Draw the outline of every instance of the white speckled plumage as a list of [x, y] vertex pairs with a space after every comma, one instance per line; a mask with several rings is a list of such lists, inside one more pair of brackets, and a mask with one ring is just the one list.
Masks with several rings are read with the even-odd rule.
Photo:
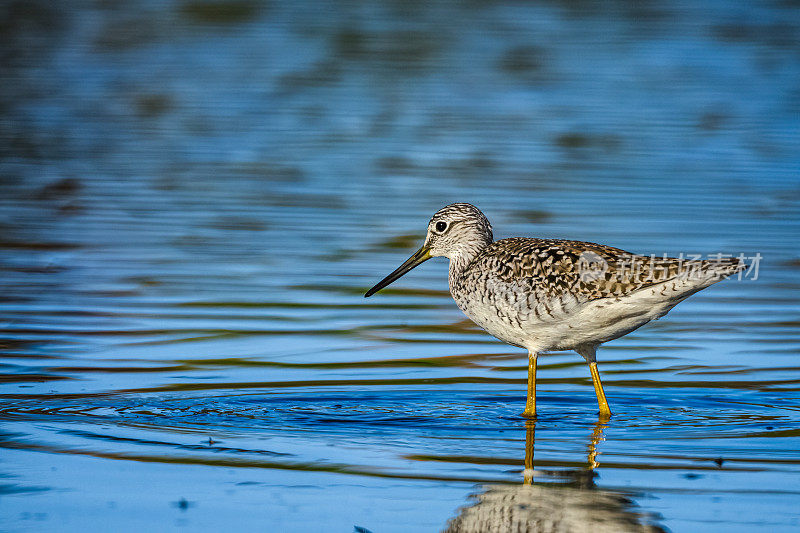
[[[430, 220], [424, 245], [415, 255], [366, 294], [371, 295], [430, 257], [443, 256], [449, 259], [449, 287], [456, 304], [476, 324], [502, 341], [527, 349], [533, 360], [533, 373], [535, 381], [535, 358], [538, 353], [554, 350], [573, 349], [594, 365], [596, 347], [605, 342], [618, 338], [663, 315], [687, 297], [736, 272], [742, 267], [737, 259], [714, 261], [686, 261], [674, 258], [659, 258], [636, 255], [616, 248], [588, 242], [529, 238], [512, 238], [494, 241], [491, 224], [479, 209], [469, 204], [459, 203], [441, 208]], [[602, 411], [605, 398], [594, 366], [593, 377]]]

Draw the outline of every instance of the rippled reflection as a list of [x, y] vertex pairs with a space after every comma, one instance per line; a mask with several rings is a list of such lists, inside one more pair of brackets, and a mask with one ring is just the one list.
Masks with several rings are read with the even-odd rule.
[[[535, 444], [535, 421], [527, 420], [525, 424], [525, 455], [522, 485], [485, 485], [481, 492], [471, 497], [477, 502], [471, 506], [463, 508], [458, 516], [450, 520], [445, 531], [449, 533], [467, 533], [565, 531], [640, 532], [659, 532], [664, 530], [653, 523], [655, 516], [637, 511], [629, 497], [621, 493], [597, 488], [594, 483], [595, 469], [600, 465], [597, 461], [598, 445], [604, 438], [602, 434], [608, 422], [600, 420], [596, 423], [589, 438], [586, 467], [557, 472], [540, 472], [540, 476], [552, 480], [535, 482], [534, 448]], [[552, 483], [554, 475], [569, 482]]]

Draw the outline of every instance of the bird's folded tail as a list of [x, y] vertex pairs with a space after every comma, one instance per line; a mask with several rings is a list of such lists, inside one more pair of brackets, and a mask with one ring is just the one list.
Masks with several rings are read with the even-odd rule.
[[745, 270], [747, 266], [743, 260], [737, 257], [721, 257], [706, 260], [690, 261], [684, 262], [684, 275], [689, 277], [694, 276], [705, 279], [718, 281]]

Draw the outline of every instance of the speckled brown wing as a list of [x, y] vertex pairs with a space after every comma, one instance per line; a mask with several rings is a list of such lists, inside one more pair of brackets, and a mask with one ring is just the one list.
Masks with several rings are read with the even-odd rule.
[[[713, 261], [687, 261], [675, 258], [664, 258], [641, 256], [612, 247], [583, 241], [555, 240], [527, 238], [509, 238], [492, 243], [468, 266], [462, 277], [462, 282], [468, 284], [485, 284], [499, 281], [523, 285], [538, 301], [556, 300], [568, 294], [579, 302], [603, 298], [624, 296], [646, 287], [698, 271], [710, 271], [714, 266]], [[731, 268], [737, 260], [727, 260], [726, 265]]]

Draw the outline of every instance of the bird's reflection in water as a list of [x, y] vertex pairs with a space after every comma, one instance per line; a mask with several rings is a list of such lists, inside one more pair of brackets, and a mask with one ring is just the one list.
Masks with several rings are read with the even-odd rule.
[[535, 476], [552, 478], [553, 473], [534, 470], [535, 421], [526, 421], [526, 438], [523, 483], [519, 485], [486, 485], [482, 492], [474, 496], [476, 503], [462, 509], [459, 515], [449, 521], [445, 533], [556, 532], [664, 532], [662, 528], [652, 523], [654, 516], [635, 511], [633, 502], [621, 493], [596, 488], [594, 482], [597, 466], [598, 444], [604, 440], [605, 419], [596, 423], [589, 438], [586, 467], [565, 472], [560, 471], [556, 474], [565, 479], [566, 483], [535, 482]]
[[[607, 421], [602, 419], [596, 422], [590, 435], [587, 450], [587, 467], [582, 469], [576, 469], [564, 471], [541, 471], [549, 477], [560, 477], [576, 488], [589, 489], [594, 488], [595, 469], [600, 465], [597, 460], [598, 450], [598, 444], [605, 439], [604, 430], [607, 426]], [[535, 472], [533, 463], [534, 459], [535, 426], [536, 422], [533, 420], [525, 420], [526, 434], [525, 457], [523, 475], [523, 485], [533, 485]]]

